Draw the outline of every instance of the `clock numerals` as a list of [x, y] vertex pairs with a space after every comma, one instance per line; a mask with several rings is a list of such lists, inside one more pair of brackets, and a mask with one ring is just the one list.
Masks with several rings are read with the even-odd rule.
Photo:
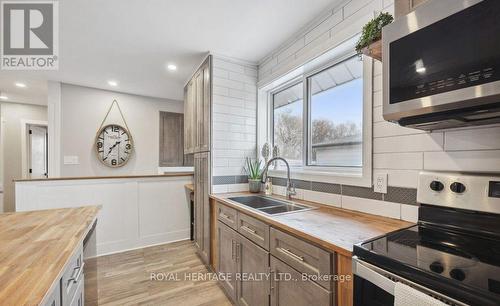
[[98, 159], [106, 165], [112, 167], [118, 167], [124, 165], [130, 158], [133, 148], [132, 140], [128, 131], [119, 125], [109, 125], [103, 128], [102, 128], [96, 139], [95, 145]]

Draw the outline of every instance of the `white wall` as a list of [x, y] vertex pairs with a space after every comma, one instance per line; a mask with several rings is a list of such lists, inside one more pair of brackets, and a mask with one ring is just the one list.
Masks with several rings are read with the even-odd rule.
[[[23, 155], [26, 159], [24, 165], [27, 165], [27, 156], [22, 154], [23, 146], [26, 151], [26, 145], [27, 141], [26, 134], [26, 129], [22, 127], [29, 121], [47, 121], [47, 107], [45, 106], [11, 103], [1, 103], [2, 131], [2, 154], [3, 158], [2, 165], [3, 169], [1, 169], [3, 178], [3, 202], [4, 211], [9, 212], [14, 210], [15, 201], [13, 180], [24, 178], [27, 173], [23, 173]], [[23, 140], [26, 141], [23, 145]]]
[[[65, 177], [74, 176], [93, 176], [147, 174], [156, 174], [158, 169], [159, 149], [159, 111], [183, 113], [183, 102], [179, 101], [147, 97], [72, 85], [62, 83], [61, 88], [62, 121], [61, 128], [61, 160], [65, 156], [78, 156], [79, 165], [67, 165], [61, 164], [61, 176]], [[113, 169], [102, 165], [95, 155], [93, 146], [96, 134], [113, 99], [117, 100], [122, 110], [133, 137], [135, 147], [135, 151], [129, 162], [121, 168]], [[108, 117], [107, 123], [124, 124], [115, 106]]]
[[[256, 158], [256, 120], [257, 90], [256, 86], [257, 80], [257, 67], [253, 65], [239, 61], [218, 56], [213, 56], [213, 95], [212, 150], [213, 154], [212, 171], [212, 176], [240, 176], [245, 174], [243, 170], [246, 157]], [[213, 192], [222, 192], [248, 190], [248, 184], [232, 184], [228, 185], [213, 185]]]
[[[390, 186], [416, 188], [419, 170], [490, 172], [500, 172], [500, 127], [480, 127], [469, 129], [452, 130], [444, 132], [426, 133], [418, 130], [405, 128], [384, 121], [382, 117], [382, 67], [380, 62], [375, 61], [373, 85], [373, 151], [374, 175], [380, 172], [388, 172], [388, 182]], [[273, 51], [259, 63], [259, 87], [268, 84], [275, 79], [289, 72], [360, 32], [363, 25], [381, 11], [394, 12], [393, 0], [350, 0], [337, 7], [326, 11], [307, 27], [295, 35], [281, 47]], [[303, 198], [378, 214], [411, 220], [416, 219], [416, 206], [401, 205], [394, 203], [308, 191], [298, 194]], [[278, 186], [277, 191], [283, 192]]]
[[20, 182], [16, 183], [16, 211], [24, 211], [46, 209], [75, 207], [93, 205], [103, 205], [98, 217], [97, 232], [97, 255], [101, 255], [180, 240], [189, 239], [189, 230], [190, 226], [188, 196], [184, 185], [193, 181], [191, 176], [174, 177], [110, 179], [67, 180]]

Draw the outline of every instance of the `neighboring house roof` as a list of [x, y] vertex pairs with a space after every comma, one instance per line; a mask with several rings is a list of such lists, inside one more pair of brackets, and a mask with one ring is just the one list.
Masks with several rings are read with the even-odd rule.
[[332, 141], [323, 143], [315, 144], [312, 145], [312, 148], [323, 148], [348, 145], [353, 145], [362, 144], [362, 134], [357, 134], [355, 135], [346, 137]]

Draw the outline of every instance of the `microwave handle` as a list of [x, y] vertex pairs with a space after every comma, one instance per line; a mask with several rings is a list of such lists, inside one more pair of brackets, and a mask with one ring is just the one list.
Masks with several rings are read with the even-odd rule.
[[361, 278], [366, 280], [387, 292], [393, 296], [394, 296], [395, 284], [392, 280], [380, 274], [366, 266], [358, 260], [354, 259], [353, 262], [353, 273]]

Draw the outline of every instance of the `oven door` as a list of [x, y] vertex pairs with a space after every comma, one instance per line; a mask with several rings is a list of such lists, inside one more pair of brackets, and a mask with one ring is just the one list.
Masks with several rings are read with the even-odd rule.
[[354, 285], [354, 306], [394, 306], [394, 298], [396, 282], [400, 282], [416, 289], [421, 292], [429, 295], [439, 300], [448, 305], [466, 306], [463, 303], [406, 279], [361, 260], [357, 256], [353, 256], [353, 263]]

